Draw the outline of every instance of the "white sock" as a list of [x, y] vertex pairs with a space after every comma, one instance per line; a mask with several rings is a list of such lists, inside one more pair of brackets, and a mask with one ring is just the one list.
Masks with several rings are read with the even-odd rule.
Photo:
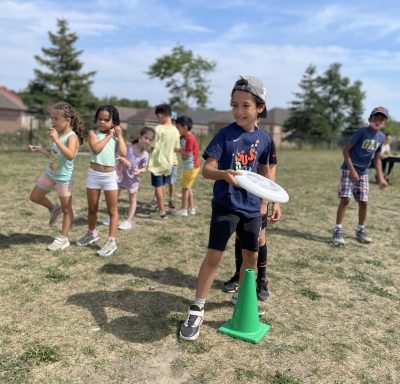
[[206, 299], [199, 298], [195, 298], [194, 303], [194, 305], [198, 306], [200, 309], [204, 308], [206, 300]]
[[335, 227], [335, 229], [339, 230], [340, 229], [341, 231], [342, 227], [342, 224], [336, 224]]

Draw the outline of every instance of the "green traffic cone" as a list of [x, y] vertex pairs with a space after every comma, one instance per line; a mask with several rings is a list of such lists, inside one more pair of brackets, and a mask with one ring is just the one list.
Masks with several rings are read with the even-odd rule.
[[255, 277], [253, 269], [246, 269], [243, 281], [239, 291], [238, 298], [234, 310], [232, 318], [223, 324], [218, 330], [222, 333], [247, 341], [258, 344], [270, 329], [270, 326], [266, 324], [260, 323], [259, 319], [257, 298], [255, 281]]

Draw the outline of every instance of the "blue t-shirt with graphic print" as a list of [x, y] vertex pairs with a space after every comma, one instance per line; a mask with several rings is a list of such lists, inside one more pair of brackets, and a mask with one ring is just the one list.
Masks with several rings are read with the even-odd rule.
[[[374, 130], [370, 127], [365, 127], [359, 129], [354, 133], [350, 139], [350, 143], [353, 145], [349, 152], [353, 164], [358, 174], [361, 175], [366, 174], [373, 158], [376, 152], [380, 152], [385, 136], [383, 132]], [[342, 169], [348, 169], [344, 161], [341, 168]]]
[[[271, 140], [269, 136], [260, 129], [256, 128], [253, 132], [248, 132], [235, 123], [232, 123], [219, 131], [208, 145], [203, 155], [204, 160], [210, 157], [218, 160], [218, 169], [223, 170], [231, 169], [236, 170], [245, 170], [257, 173], [257, 164], [268, 164], [271, 148]], [[260, 216], [260, 198], [252, 194], [241, 188], [232, 185], [223, 180], [218, 180], [214, 182], [212, 205], [213, 208], [222, 207], [228, 210], [234, 211], [243, 217], [250, 218]]]

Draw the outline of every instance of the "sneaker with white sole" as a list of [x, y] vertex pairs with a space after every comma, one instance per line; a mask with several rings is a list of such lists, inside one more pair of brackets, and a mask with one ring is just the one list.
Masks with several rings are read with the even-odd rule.
[[106, 257], [110, 256], [117, 250], [117, 246], [115, 240], [107, 240], [101, 248], [101, 249], [97, 251], [97, 254], [102, 257]]
[[198, 338], [200, 331], [200, 327], [203, 321], [204, 317], [204, 308], [201, 308], [194, 304], [190, 306], [188, 312], [188, 316], [184, 323], [181, 325], [180, 332], [180, 338], [184, 340], [195, 340]]
[[133, 225], [128, 221], [127, 220], [122, 222], [121, 222], [118, 227], [118, 229], [123, 230], [128, 230], [132, 229]]
[[60, 204], [56, 203], [53, 207], [50, 213], [49, 225], [51, 226], [55, 224], [57, 221], [62, 210]]
[[[239, 293], [237, 290], [236, 292], [234, 292], [230, 300], [230, 302], [234, 305], [236, 305]], [[265, 309], [262, 305], [258, 304], [258, 315], [261, 316], [265, 314]]]
[[232, 277], [223, 284], [222, 291], [229, 293], [232, 293], [237, 291], [239, 284], [239, 276], [236, 272]]
[[48, 244], [47, 249], [52, 251], [63, 250], [71, 245], [68, 239], [69, 238], [56, 237], [53, 242], [49, 245]]
[[188, 208], [188, 214], [191, 215], [196, 215], [196, 209], [194, 208]]
[[173, 212], [172, 214], [175, 216], [187, 217], [188, 215], [188, 210], [183, 208], [184, 209], [180, 209]]
[[110, 224], [110, 217], [108, 214], [103, 221], [102, 224], [106, 226], [109, 226]]
[[365, 229], [363, 228], [361, 229], [357, 229], [355, 233], [355, 236], [358, 241], [364, 244], [368, 244], [372, 242], [372, 240], [368, 235]]
[[333, 234], [332, 241], [334, 245], [341, 246], [345, 244], [345, 242], [343, 234], [343, 230], [340, 228], [335, 228], [333, 232]]
[[98, 241], [99, 239], [97, 232], [91, 233], [92, 232], [88, 232], [78, 240], [77, 243], [78, 246], [87, 246], [92, 244]]

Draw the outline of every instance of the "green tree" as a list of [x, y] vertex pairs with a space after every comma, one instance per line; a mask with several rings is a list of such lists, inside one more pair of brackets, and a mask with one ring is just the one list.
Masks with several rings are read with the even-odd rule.
[[115, 96], [110, 96], [112, 97], [105, 97], [100, 99], [99, 102], [101, 104], [111, 104], [117, 106], [125, 107], [140, 108], [148, 108], [150, 103], [146, 100], [132, 100], [125, 98], [119, 98]]
[[314, 138], [337, 138], [342, 134], [349, 133], [362, 125], [363, 101], [365, 95], [361, 90], [361, 81], [355, 81], [352, 85], [349, 78], [343, 77], [340, 73], [341, 64], [333, 63], [323, 75], [317, 76], [316, 66], [311, 65], [307, 68], [299, 85], [301, 92], [295, 93], [296, 99], [291, 102], [291, 116], [285, 124], [284, 129], [291, 133], [291, 137]]
[[294, 94], [296, 98], [295, 100], [291, 102], [290, 115], [284, 126], [285, 131], [289, 131], [292, 138], [300, 137], [303, 138], [317, 137], [329, 134], [330, 129], [328, 121], [324, 113], [322, 100], [319, 94], [318, 85], [319, 87], [318, 79], [316, 75], [316, 68], [313, 64], [308, 66], [299, 85], [301, 91]]
[[180, 111], [184, 111], [188, 109], [192, 100], [194, 100], [197, 107], [205, 108], [207, 104], [209, 95], [209, 87], [205, 78], [207, 74], [215, 69], [216, 63], [206, 60], [199, 56], [195, 56], [191, 50], [185, 50], [183, 46], [178, 45], [173, 48], [171, 53], [158, 58], [155, 63], [151, 65], [146, 73], [152, 78], [158, 78], [161, 80], [166, 80], [166, 87], [169, 91], [171, 95], [169, 102], [173, 109]]
[[56, 22], [58, 27], [57, 33], [48, 32], [52, 47], [48, 48], [42, 48], [43, 56], [35, 55], [35, 59], [40, 65], [42, 69], [34, 69], [35, 79], [30, 81], [26, 89], [21, 94], [24, 101], [34, 113], [43, 119], [47, 114], [47, 109], [50, 104], [61, 101], [65, 101], [73, 105], [84, 117], [91, 113], [96, 104], [96, 100], [91, 91], [92, 79], [96, 72], [81, 73], [83, 63], [78, 59], [83, 51], [74, 49], [74, 45], [78, 39], [78, 34], [69, 32], [68, 23], [65, 19], [60, 19]]

